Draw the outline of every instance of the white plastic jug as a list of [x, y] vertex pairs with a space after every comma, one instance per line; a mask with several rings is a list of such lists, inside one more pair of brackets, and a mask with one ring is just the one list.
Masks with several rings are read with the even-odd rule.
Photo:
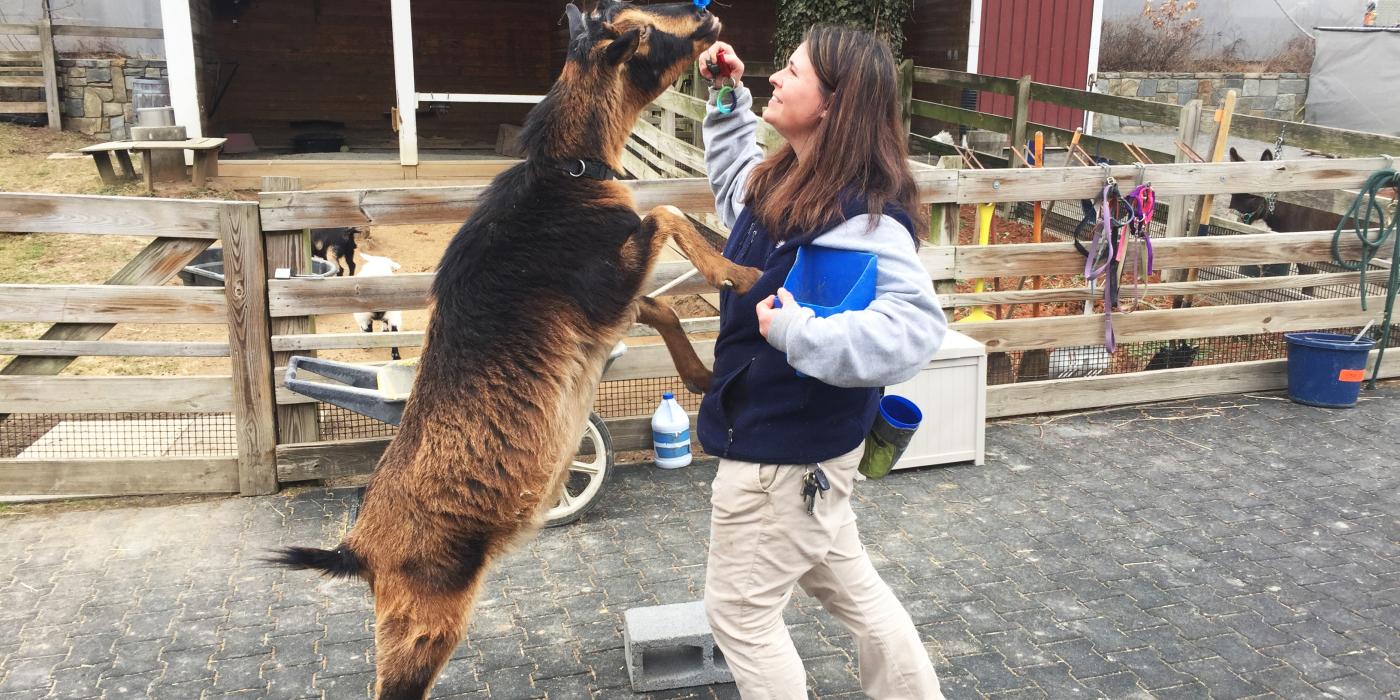
[[662, 401], [653, 415], [651, 423], [656, 465], [661, 468], [672, 469], [688, 466], [692, 460], [690, 441], [690, 421], [685, 411], [675, 399], [673, 393], [665, 392]]

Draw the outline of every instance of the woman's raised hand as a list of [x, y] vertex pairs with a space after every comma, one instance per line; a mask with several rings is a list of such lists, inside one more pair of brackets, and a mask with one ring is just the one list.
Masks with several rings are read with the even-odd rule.
[[728, 67], [728, 76], [732, 78], [736, 84], [740, 82], [744, 71], [744, 64], [731, 45], [725, 42], [717, 42], [702, 53], [698, 60], [699, 70], [702, 76], [709, 80], [714, 80], [716, 76], [711, 75], [707, 64], [718, 63], [718, 54], [723, 51], [724, 66]]

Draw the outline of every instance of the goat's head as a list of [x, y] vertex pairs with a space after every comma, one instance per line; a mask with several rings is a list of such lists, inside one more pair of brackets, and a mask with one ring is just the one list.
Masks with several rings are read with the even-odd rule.
[[700, 54], [717, 40], [722, 25], [715, 16], [689, 2], [641, 5], [615, 0], [599, 0], [594, 10], [586, 14], [572, 3], [566, 6], [570, 38], [568, 56], [562, 79], [588, 91], [602, 99], [612, 99], [629, 108], [638, 109], [654, 100], [687, 69]]
[[[1237, 212], [1243, 217], [1248, 217], [1251, 222], [1256, 219], [1262, 219], [1268, 202], [1265, 197], [1256, 194], [1244, 193], [1231, 194], [1229, 202], [1229, 208]], [[1229, 154], [1232, 162], [1246, 162], [1246, 160], [1236, 149], [1232, 147]], [[1273, 161], [1273, 154], [1270, 150], [1265, 149], [1259, 161]]]

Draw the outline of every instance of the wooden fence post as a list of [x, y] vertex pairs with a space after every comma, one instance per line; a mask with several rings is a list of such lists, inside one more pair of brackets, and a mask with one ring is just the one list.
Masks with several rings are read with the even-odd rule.
[[[708, 100], [708, 84], [700, 73], [697, 63], [692, 69], [691, 95], [701, 100], [702, 104]], [[692, 119], [692, 130], [691, 139], [692, 145], [703, 148], [702, 120]]]
[[270, 335], [266, 254], [257, 205], [251, 202], [223, 205], [220, 218], [224, 257], [225, 288], [228, 310], [228, 336], [232, 376], [236, 438], [238, 449], [239, 491], [244, 496], [265, 495], [277, 492], [275, 395]]
[[[1025, 147], [1029, 117], [1030, 99], [1032, 84], [1032, 76], [1026, 75], [1017, 80], [1017, 90], [1015, 98], [1012, 131], [1010, 135], [1011, 146], [1021, 150]], [[1022, 167], [1020, 160], [1013, 154], [1009, 154], [1008, 159], [1012, 168]]]
[[[675, 138], [677, 121], [675, 111], [663, 108], [661, 112], [659, 127], [663, 134], [668, 137]], [[661, 153], [662, 161], [669, 165], [674, 165], [676, 161], [665, 153]]]
[[[275, 273], [278, 268], [288, 268], [293, 276], [312, 273], [310, 229], [304, 229], [297, 231], [265, 231], [267, 268]], [[276, 407], [277, 444], [285, 444], [320, 441], [318, 403], [280, 406]], [[271, 335], [315, 333], [315, 318], [310, 316], [272, 318], [270, 322]], [[301, 179], [294, 177], [262, 177], [262, 192], [282, 192], [301, 190]], [[275, 352], [272, 356], [272, 367], [285, 366], [294, 352]], [[301, 351], [304, 355], [315, 356], [315, 351]]]
[[[1013, 149], [1024, 149], [1026, 143], [1029, 118], [1030, 96], [1033, 84], [1032, 76], [1026, 75], [1018, 79], [1015, 98], [1012, 128], [1009, 138], [1010, 144]], [[1019, 203], [1007, 202], [997, 207], [998, 213], [1005, 218], [1014, 217]], [[1010, 168], [1025, 167], [1020, 159], [1012, 152], [1008, 152], [1007, 157]]]
[[[1194, 99], [1182, 107], [1182, 118], [1176, 127], [1176, 139], [1192, 148], [1196, 148], [1196, 138], [1201, 131], [1201, 99]], [[1190, 212], [1186, 197], [1173, 197], [1168, 204], [1169, 209], [1166, 215], [1166, 238], [1179, 238], [1190, 234]], [[1191, 158], [1182, 148], [1176, 147], [1176, 162], [1191, 162]]]
[[[934, 246], [957, 246], [960, 220], [960, 205], [955, 204], [931, 204], [929, 243]], [[939, 158], [937, 168], [959, 170], [964, 166], [961, 156], [946, 155]], [[941, 296], [953, 293], [956, 289], [956, 279], [947, 279], [934, 282], [935, 291]]]
[[907, 58], [899, 64], [899, 95], [901, 115], [903, 124], [903, 133], [907, 134], [911, 132], [913, 88], [914, 82], [914, 61]]
[[[1193, 199], [1185, 196], [1170, 197], [1165, 236], [1170, 238], [1191, 235], [1190, 226], [1192, 218], [1188, 203]], [[1199, 131], [1202, 108], [1202, 101], [1194, 98], [1183, 107], [1178, 127], [1177, 137], [1179, 141], [1194, 148]], [[1185, 272], [1181, 270], [1168, 270], [1164, 275], [1164, 281], [1177, 282], [1185, 280]], [[1190, 158], [1185, 151], [1178, 147], [1176, 151], [1175, 162], [1180, 163], [1190, 162]]]
[[58, 96], [56, 57], [53, 42], [49, 0], [43, 0], [41, 20], [37, 25], [41, 63], [43, 67], [44, 87], [48, 125], [50, 130], [61, 130], [61, 119]]

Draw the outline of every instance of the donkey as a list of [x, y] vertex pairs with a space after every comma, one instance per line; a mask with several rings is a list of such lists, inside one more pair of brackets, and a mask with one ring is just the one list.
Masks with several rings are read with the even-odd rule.
[[[1239, 213], [1248, 224], [1259, 219], [1266, 223], [1269, 229], [1276, 232], [1294, 232], [1331, 230], [1335, 228], [1340, 219], [1339, 215], [1324, 211], [1280, 201], [1276, 202], [1273, 212], [1268, 212], [1268, 198], [1255, 194], [1240, 193], [1231, 195], [1228, 208]], [[1246, 160], [1233, 146], [1230, 151], [1231, 162], [1246, 162]], [[1270, 150], [1264, 149], [1259, 161], [1271, 161], [1275, 158]]]
[[377, 695], [382, 700], [423, 699], [463, 635], [476, 594], [492, 561], [535, 531], [549, 505], [557, 500], [608, 354], [634, 320], [658, 327], [687, 385], [700, 392], [712, 379], [686, 338], [673, 309], [661, 302], [639, 295], [668, 238], [674, 239], [711, 285], [747, 291], [760, 273], [725, 260], [675, 207], [657, 207], [639, 221], [630, 189], [612, 179], [634, 121], [719, 36], [719, 19], [689, 2], [642, 6], [603, 0], [589, 15], [568, 4], [570, 44], [563, 72], [546, 97], [529, 113], [519, 139], [528, 159], [499, 175], [446, 249], [433, 280], [431, 313], [416, 377], [399, 429], [370, 478], [359, 517], [343, 541], [332, 550], [295, 547], [281, 550], [274, 562], [367, 581], [375, 598]]
[[[1228, 208], [1239, 215], [1244, 223], [1257, 226], [1262, 223], [1267, 231], [1278, 232], [1300, 232], [1334, 230], [1342, 217], [1333, 213], [1280, 201], [1275, 202], [1273, 210], [1269, 210], [1268, 198], [1257, 194], [1238, 193], [1231, 195]], [[1251, 277], [1287, 275], [1292, 267], [1290, 263], [1241, 266], [1241, 272]], [[1246, 160], [1233, 146], [1230, 150], [1231, 162], [1245, 162]], [[1271, 161], [1275, 158], [1270, 150], [1264, 149], [1259, 161]], [[1299, 271], [1317, 272], [1313, 268], [1303, 265]]]

